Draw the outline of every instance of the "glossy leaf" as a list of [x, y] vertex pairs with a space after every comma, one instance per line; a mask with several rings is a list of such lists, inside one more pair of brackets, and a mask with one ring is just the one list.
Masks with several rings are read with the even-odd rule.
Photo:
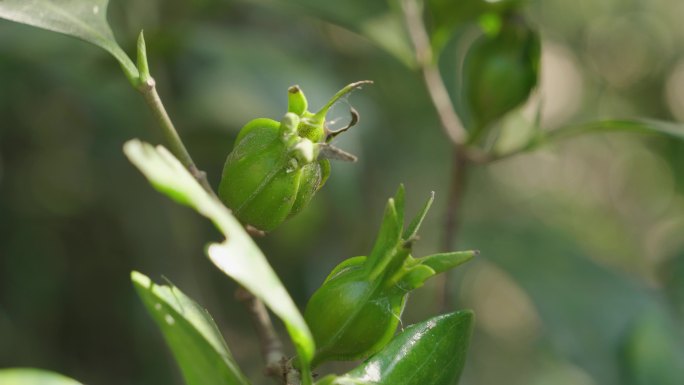
[[317, 385], [341, 385], [362, 384], [385, 385], [452, 385], [460, 375], [465, 363], [473, 322], [473, 313], [469, 311], [461, 311], [435, 317], [409, 327], [397, 336], [382, 350], [346, 375], [339, 377], [327, 377], [318, 382]]
[[240, 370], [211, 316], [208, 312], [174, 286], [160, 285], [155, 284], [147, 276], [134, 271], [131, 276], [135, 288], [148, 311], [161, 330], [168, 345], [181, 369], [186, 384], [191, 385], [217, 384], [232, 385], [248, 385], [249, 381]]
[[81, 383], [77, 381], [57, 373], [40, 369], [30, 368], [10, 368], [6, 369], [0, 369], [0, 384], [5, 385], [81, 385]]
[[154, 147], [149, 144], [134, 140], [126, 143], [124, 150], [131, 162], [135, 164], [155, 188], [182, 204], [188, 205], [212, 221], [227, 239], [222, 243], [209, 245], [207, 253], [212, 262], [225, 273], [256, 295], [279, 317], [283, 320], [292, 339], [302, 362], [301, 367], [305, 378], [315, 349], [312, 336], [301, 314], [281, 282], [261, 251], [241, 225], [232, 215], [229, 210], [214, 197], [205, 191], [177, 159], [162, 146]]
[[107, 21], [107, 12], [108, 0], [62, 0], [58, 1], [48, 0], [0, 0], [0, 18], [9, 20], [60, 33], [79, 38], [105, 49], [117, 59], [130, 79], [138, 78], [138, 72], [134, 64], [117, 43]]

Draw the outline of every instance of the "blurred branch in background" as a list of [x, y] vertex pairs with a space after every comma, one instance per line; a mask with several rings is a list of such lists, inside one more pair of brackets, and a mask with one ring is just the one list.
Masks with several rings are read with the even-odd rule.
[[457, 148], [465, 143], [466, 136], [466, 132], [458, 116], [455, 111], [450, 97], [439, 70], [433, 54], [429, 37], [423, 21], [422, 1], [418, 4], [418, 0], [403, 0], [401, 1], [407, 27], [414, 46], [416, 58], [416, 62], [423, 74], [426, 86], [439, 117], [443, 128], [446, 134]]
[[[444, 250], [450, 250], [454, 248], [458, 234], [459, 216], [467, 181], [467, 170], [471, 163], [465, 148], [466, 132], [456, 112], [435, 60], [430, 40], [423, 19], [423, 2], [415, 0], [402, 0], [401, 4], [407, 28], [415, 49], [416, 62], [423, 74], [426, 87], [439, 117], [443, 130], [452, 143], [452, 157], [448, 195], [442, 234], [443, 240], [442, 246]], [[436, 277], [437, 297], [436, 301], [440, 312], [448, 311], [452, 303], [451, 292], [449, 288], [449, 273]]]

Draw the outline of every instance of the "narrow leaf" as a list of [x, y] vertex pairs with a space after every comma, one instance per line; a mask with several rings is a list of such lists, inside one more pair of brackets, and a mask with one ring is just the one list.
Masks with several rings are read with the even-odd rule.
[[60, 33], [79, 38], [105, 49], [119, 61], [129, 79], [134, 79], [138, 78], [138, 72], [134, 64], [117, 43], [107, 21], [106, 13], [109, 0], [62, 0], [58, 1], [50, 0], [0, 0], [0, 18], [9, 20]]
[[[315, 349], [312, 336], [302, 316], [284, 287], [262, 253], [246, 233], [241, 234], [233, 231], [231, 237], [223, 243], [209, 245], [207, 253], [212, 262], [227, 275], [234, 279], [263, 301], [274, 313], [282, 319], [296, 347], [304, 366], [312, 359]], [[308, 367], [299, 368], [308, 371]], [[240, 225], [236, 221], [236, 227]]]
[[146, 276], [137, 272], [132, 272], [131, 278], [136, 289], [146, 308], [161, 330], [168, 345], [181, 369], [186, 384], [191, 385], [219, 384], [232, 385], [249, 385], [249, 381], [240, 370], [211, 316], [208, 312], [174, 286], [158, 285], [154, 283]]
[[452, 385], [460, 375], [464, 366], [473, 322], [473, 313], [469, 311], [461, 311], [435, 317], [409, 327], [397, 336], [382, 350], [346, 375], [336, 379], [324, 378], [319, 385], [371, 384], [376, 385]]
[[637, 119], [633, 120], [609, 120], [590, 122], [577, 125], [573, 125], [567, 126], [553, 130], [545, 134], [541, 139], [541, 143], [574, 137], [580, 135], [591, 133], [610, 132], [617, 132], [621, 131], [639, 133], [656, 133], [665, 135], [682, 140], [684, 140], [684, 125], [670, 122], [648, 119]]
[[301, 314], [261, 251], [241, 225], [221, 202], [206, 192], [175, 157], [162, 146], [155, 147], [133, 139], [125, 144], [124, 151], [133, 164], [137, 166], [155, 188], [179, 202], [192, 207], [201, 214], [210, 219], [226, 238], [225, 243], [209, 245], [207, 252], [212, 262], [226, 274], [251, 291], [267, 305], [284, 322], [302, 361], [301, 368], [303, 374], [307, 373], [315, 349], [312, 336]]
[[81, 383], [57, 373], [39, 369], [31, 368], [9, 368], [7, 369], [0, 369], [0, 384], [7, 385], [81, 385]]

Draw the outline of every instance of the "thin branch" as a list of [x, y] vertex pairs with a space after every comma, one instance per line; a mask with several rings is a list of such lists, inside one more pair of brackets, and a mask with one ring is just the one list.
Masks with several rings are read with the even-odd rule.
[[283, 345], [274, 328], [267, 309], [263, 303], [250, 292], [244, 288], [240, 287], [235, 291], [235, 297], [243, 303], [250, 316], [259, 336], [262, 352], [262, 356], [265, 361], [265, 374], [275, 379], [281, 383], [285, 383], [287, 371], [287, 361], [283, 352]]
[[151, 109], [161, 126], [164, 137], [169, 149], [181, 162], [197, 180], [207, 192], [216, 197], [216, 195], [207, 179], [206, 174], [197, 167], [179, 135], [162, 102], [156, 89], [156, 83], [153, 78], [148, 77], [138, 85], [138, 89], [143, 95], [148, 105]]
[[414, 46], [416, 59], [418, 65], [422, 72], [427, 89], [437, 112], [443, 128], [448, 137], [457, 146], [461, 148], [466, 138], [466, 133], [460, 120], [453, 107], [452, 102], [438, 68], [434, 60], [434, 56], [431, 45], [423, 20], [422, 11], [418, 5], [416, 0], [402, 0], [402, 8], [409, 34]]
[[[445, 213], [443, 232], [443, 250], [453, 250], [455, 246], [458, 233], [460, 226], [460, 219], [462, 216], [462, 205], [467, 182], [467, 176], [471, 163], [464, 153], [455, 149], [452, 155], [453, 156], [448, 201]], [[449, 311], [452, 300], [449, 288], [450, 275], [448, 271], [439, 275], [436, 283], [437, 293], [437, 297], [436, 301], [439, 312], [444, 313]]]
[[[467, 171], [472, 164], [489, 161], [488, 154], [482, 153], [474, 147], [465, 145], [467, 134], [454, 108], [450, 97], [436, 62], [428, 34], [423, 19], [422, 9], [417, 0], [402, 0], [402, 8], [406, 25], [414, 46], [417, 63], [423, 75], [426, 87], [439, 117], [443, 130], [453, 144], [453, 157], [448, 200], [444, 221], [443, 232], [444, 246], [445, 250], [452, 250], [456, 241], [463, 196], [467, 181]], [[444, 312], [449, 309], [451, 302], [449, 290], [449, 278], [448, 274], [442, 274], [436, 283], [436, 301], [439, 312]]]

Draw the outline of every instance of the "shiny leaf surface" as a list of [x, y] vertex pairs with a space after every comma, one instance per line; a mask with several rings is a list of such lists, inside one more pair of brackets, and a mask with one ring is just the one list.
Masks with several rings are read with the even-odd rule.
[[346, 375], [338, 378], [328, 377], [321, 380], [318, 385], [374, 384], [381, 385], [452, 385], [460, 375], [464, 366], [473, 322], [473, 313], [469, 311], [461, 311], [453, 313], [441, 315], [411, 326], [398, 335], [382, 350]]

